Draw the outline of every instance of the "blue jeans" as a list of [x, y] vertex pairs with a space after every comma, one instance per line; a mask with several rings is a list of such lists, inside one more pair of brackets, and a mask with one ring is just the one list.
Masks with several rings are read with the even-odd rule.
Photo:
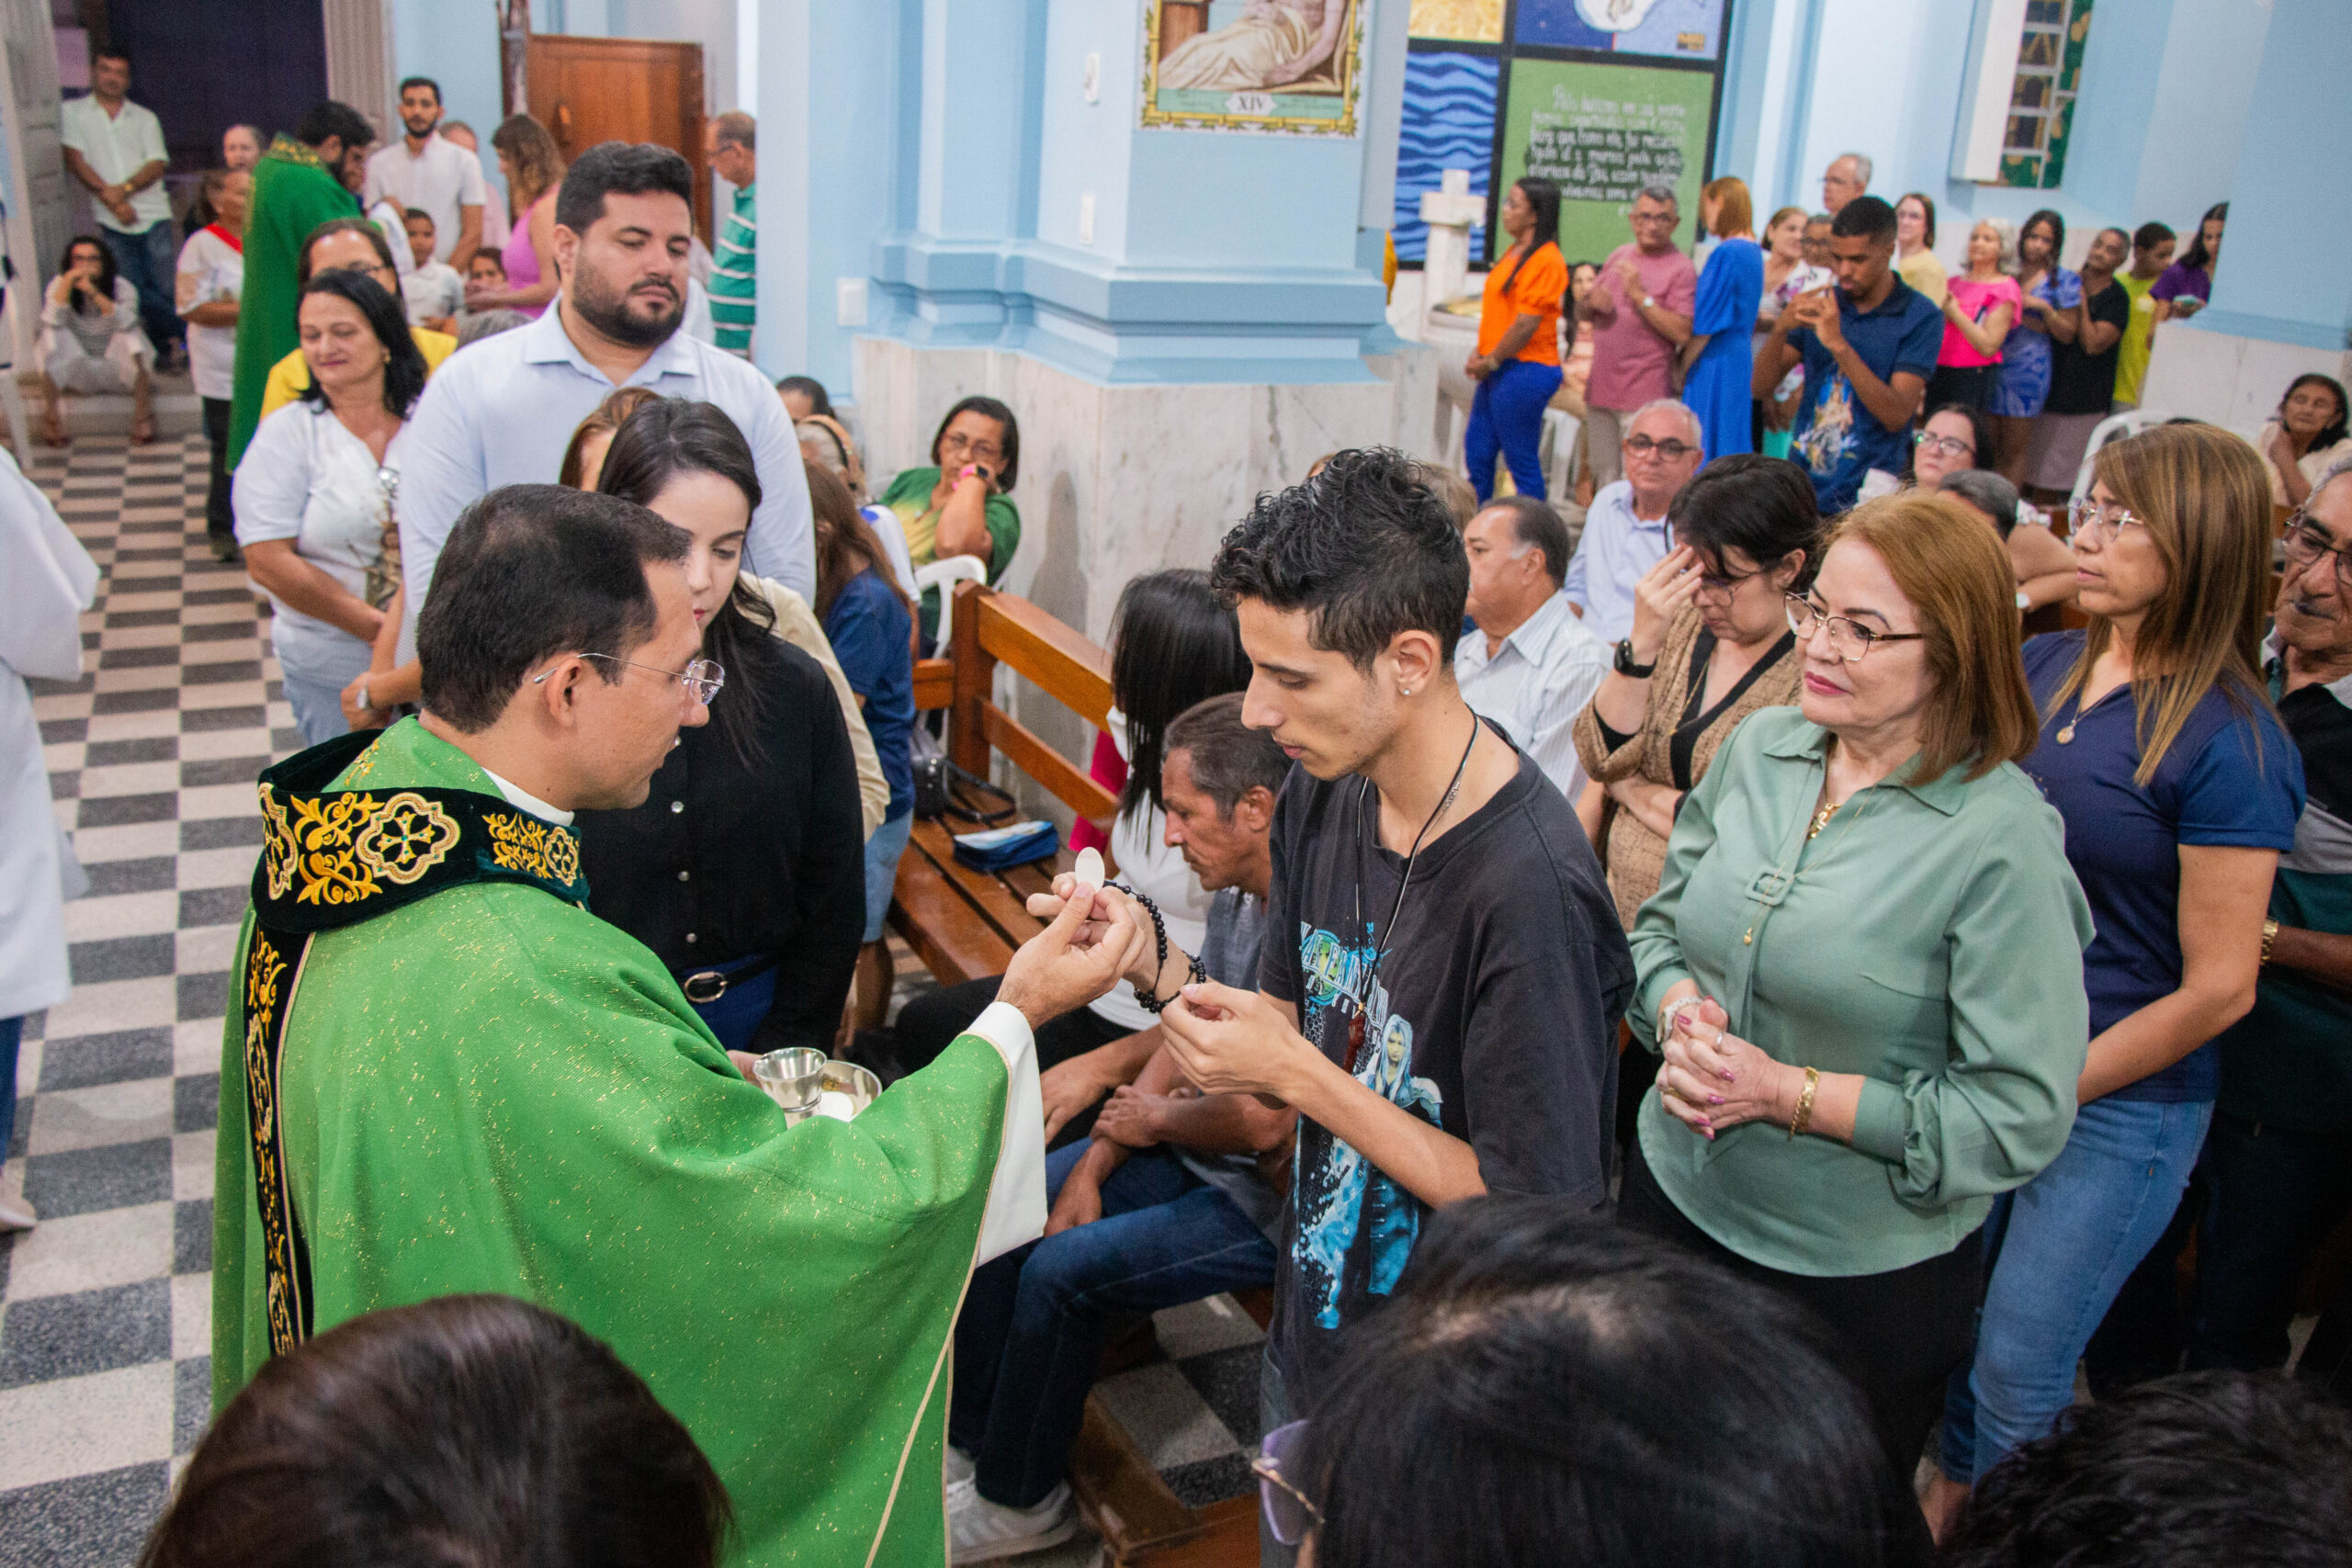
[[2080, 1107], [2067, 1143], [2056, 1160], [2023, 1187], [1998, 1199], [1984, 1226], [1988, 1278], [1973, 1365], [1954, 1373], [1948, 1387], [1939, 1462], [1949, 1478], [1972, 1483], [2011, 1450], [2046, 1435], [2073, 1399], [2077, 1362], [2123, 1284], [2164, 1231], [2175, 1213], [2212, 1119], [2213, 1104], [2120, 1100], [2109, 1098]]
[[[1112, 1325], [1231, 1290], [1271, 1285], [1276, 1260], [1272, 1244], [1228, 1198], [1193, 1174], [1165, 1147], [1136, 1151], [1102, 1185], [1102, 1218], [1012, 1251], [976, 1271], [956, 1326], [954, 1386], [949, 1413], [949, 1440], [976, 1458], [979, 1495], [1005, 1506], [1034, 1507], [1062, 1481], [1084, 1407]], [[1048, 1155], [1048, 1194], [1055, 1196], [1091, 1143], [1079, 1143]]]
[[865, 843], [865, 928], [862, 941], [871, 942], [882, 940], [887, 913], [893, 896], [896, 873], [901, 855], [910, 843], [913, 818], [911, 802], [896, 816], [885, 819]]
[[1498, 450], [1507, 461], [1518, 493], [1541, 501], [1546, 498], [1545, 479], [1538, 457], [1544, 412], [1563, 380], [1560, 367], [1514, 359], [1498, 367], [1478, 383], [1464, 435], [1464, 454], [1474, 488], [1481, 503], [1492, 498], [1494, 465]]
[[100, 226], [97, 232], [114, 258], [118, 273], [137, 290], [143, 330], [158, 353], [183, 337], [185, 329], [175, 310], [176, 256], [172, 221], [165, 219], [133, 235]]

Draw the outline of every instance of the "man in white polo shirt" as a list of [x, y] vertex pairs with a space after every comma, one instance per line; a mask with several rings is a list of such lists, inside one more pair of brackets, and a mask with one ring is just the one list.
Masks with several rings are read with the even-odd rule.
[[1565, 525], [1544, 502], [1527, 496], [1498, 497], [1473, 516], [1464, 532], [1470, 570], [1466, 612], [1476, 626], [1457, 644], [1453, 665], [1463, 699], [1476, 712], [1500, 724], [1572, 805], [1587, 780], [1574, 743], [1574, 724], [1610, 670], [1611, 651], [1579, 618], [1562, 589], [1571, 552]]
[[404, 434], [399, 513], [406, 594], [400, 660], [413, 659], [413, 634], [440, 552], [460, 512], [489, 491], [510, 483], [553, 483], [575, 426], [619, 386], [646, 386], [661, 395], [713, 402], [736, 423], [752, 450], [763, 495], [750, 523], [744, 567], [815, 599], [813, 525], [800, 448], [783, 404], [759, 369], [684, 333], [694, 178], [685, 159], [664, 147], [608, 141], [589, 149], [573, 162], [557, 193], [553, 238], [562, 285], [549, 310], [529, 325], [485, 338], [449, 357], [430, 379]]
[[92, 93], [61, 105], [59, 132], [67, 168], [90, 193], [102, 239], [114, 257], [118, 273], [137, 289], [142, 325], [158, 355], [170, 357], [185, 333], [175, 309], [175, 260], [171, 209], [163, 182], [169, 158], [157, 116], [127, 98], [131, 71], [128, 54], [108, 47], [92, 56]]
[[[368, 162], [362, 206], [370, 212], [387, 197], [400, 211], [417, 208], [432, 216], [435, 239], [432, 260], [448, 263], [460, 271], [481, 241], [485, 184], [479, 161], [471, 152], [444, 139], [437, 131], [443, 110], [438, 85], [428, 77], [410, 77], [400, 84], [400, 113], [406, 135], [374, 153]], [[397, 227], [390, 238], [398, 247], [401, 239]]]

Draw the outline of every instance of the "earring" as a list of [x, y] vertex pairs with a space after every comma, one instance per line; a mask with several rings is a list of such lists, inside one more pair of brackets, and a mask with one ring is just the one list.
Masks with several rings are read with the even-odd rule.
[[1408, 697], [1412, 694], [1412, 689], [1408, 686], [1400, 686], [1400, 696]]

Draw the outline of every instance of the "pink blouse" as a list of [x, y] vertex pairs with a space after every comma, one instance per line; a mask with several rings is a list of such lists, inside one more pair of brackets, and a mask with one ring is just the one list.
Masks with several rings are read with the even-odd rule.
[[[518, 291], [541, 281], [539, 262], [530, 238], [533, 216], [539, 206], [554, 199], [555, 190], [549, 190], [542, 195], [514, 223], [502, 254], [509, 289]], [[546, 304], [513, 307], [535, 319], [544, 311]]]
[[[2021, 292], [2017, 279], [2005, 274], [1988, 281], [1976, 280], [1962, 275], [1952, 275], [1947, 282], [1951, 297], [1973, 321], [1981, 325], [1993, 310], [2006, 302], [2010, 308], [2013, 326], [2021, 309]], [[2001, 363], [2003, 357], [1998, 346], [1989, 355], [1979, 353], [1948, 318], [1938, 364], [1958, 367], [1973, 367]]]

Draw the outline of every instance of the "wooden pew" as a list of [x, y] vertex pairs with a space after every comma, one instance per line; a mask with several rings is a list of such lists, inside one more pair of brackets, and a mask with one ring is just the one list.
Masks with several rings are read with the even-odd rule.
[[[1085, 819], [1105, 828], [1116, 811], [1116, 798], [992, 701], [995, 670], [1001, 662], [1099, 728], [1113, 703], [1106, 651], [1026, 601], [969, 581], [957, 584], [950, 658], [918, 660], [914, 675], [918, 710], [948, 710], [947, 753], [956, 765], [981, 778], [989, 777], [991, 752], [1001, 751], [1014, 766]], [[888, 921], [944, 986], [1002, 973], [1013, 950], [1041, 927], [1023, 907], [1027, 895], [1047, 890], [1053, 874], [1071, 863], [1067, 849], [1057, 859], [992, 874], [973, 871], [954, 860], [952, 836], [977, 824], [918, 820], [899, 869]]]

